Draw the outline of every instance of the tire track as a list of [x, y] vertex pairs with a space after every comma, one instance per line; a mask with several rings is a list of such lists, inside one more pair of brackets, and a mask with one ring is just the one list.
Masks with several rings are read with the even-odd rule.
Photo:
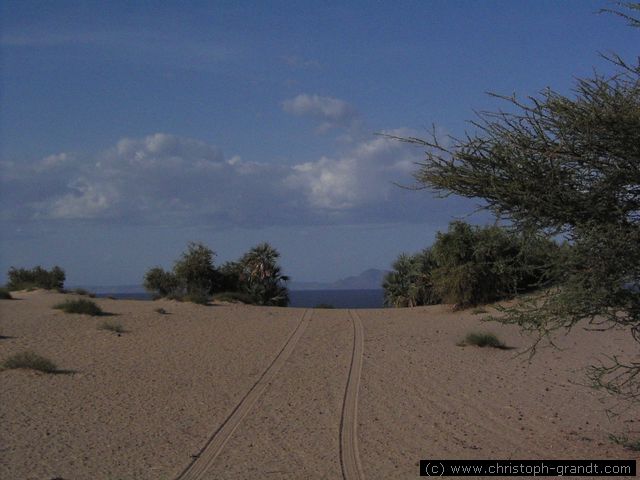
[[354, 337], [351, 363], [345, 393], [342, 414], [340, 424], [340, 461], [344, 480], [363, 480], [364, 476], [358, 450], [357, 421], [358, 394], [363, 360], [364, 342], [363, 326], [360, 317], [353, 310], [349, 310], [354, 329]]
[[178, 476], [175, 480], [200, 480], [222, 450], [228, 440], [265, 390], [291, 354], [310, 322], [312, 314], [312, 310], [307, 309], [303, 314], [298, 326], [286, 341], [278, 354], [253, 386], [209, 439], [205, 445], [192, 461]]

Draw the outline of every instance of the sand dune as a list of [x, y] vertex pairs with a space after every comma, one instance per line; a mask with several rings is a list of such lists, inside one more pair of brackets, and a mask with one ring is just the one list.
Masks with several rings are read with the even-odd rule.
[[[515, 351], [456, 346], [470, 329], [491, 330], [512, 347], [523, 348], [530, 342], [511, 327], [484, 324], [470, 312], [451, 312], [446, 306], [388, 310], [312, 310], [238, 306], [204, 306], [166, 301], [149, 302], [100, 299], [95, 301], [128, 331], [120, 336], [96, 327], [106, 319], [67, 314], [50, 308], [67, 296], [41, 291], [16, 294], [17, 300], [0, 301], [0, 359], [28, 349], [50, 358], [68, 373], [49, 375], [23, 370], [0, 371], [0, 479], [124, 479], [365, 478], [370, 479], [417, 478], [419, 459], [573, 458], [632, 459], [638, 455], [608, 440], [608, 433], [640, 435], [640, 420], [635, 410], [609, 420], [605, 413], [602, 395], [573, 382], [583, 380], [581, 369], [593, 362], [597, 353], [633, 352], [636, 346], [624, 332], [595, 333], [578, 330], [558, 341], [563, 350], [543, 349], [530, 364]], [[168, 314], [155, 312], [161, 306]]]

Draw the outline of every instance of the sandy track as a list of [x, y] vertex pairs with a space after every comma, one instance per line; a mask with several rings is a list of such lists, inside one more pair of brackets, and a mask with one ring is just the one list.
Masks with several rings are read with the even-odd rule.
[[[600, 394], [580, 385], [584, 369], [603, 352], [637, 354], [637, 346], [625, 332], [575, 332], [556, 340], [563, 350], [543, 349], [530, 364], [513, 349], [508, 351], [456, 346], [470, 330], [491, 330], [516, 350], [530, 344], [515, 328], [483, 323], [471, 311], [453, 312], [446, 306], [410, 309], [362, 310], [314, 310], [312, 322], [302, 309], [238, 306], [201, 306], [174, 302], [96, 301], [129, 331], [121, 336], [96, 329], [102, 319], [68, 315], [50, 308], [64, 296], [42, 292], [17, 294], [18, 300], [0, 302], [0, 358], [29, 349], [49, 357], [71, 374], [45, 375], [28, 371], [0, 371], [0, 478], [27, 480], [59, 478], [78, 480], [168, 480], [198, 472], [184, 468], [198, 451], [204, 468], [196, 478], [211, 480], [255, 478], [278, 479], [417, 478], [419, 459], [583, 458], [624, 459], [638, 454], [609, 441], [608, 433], [640, 437], [637, 411], [608, 420]], [[270, 370], [273, 375], [260, 395], [255, 387]], [[210, 435], [216, 425], [226, 426], [232, 435]], [[242, 404], [251, 408], [229, 420], [230, 412], [242, 410]], [[283, 359], [279, 368], [270, 369], [276, 357]], [[155, 311], [159, 306], [170, 312], [165, 316]], [[256, 397], [244, 402], [248, 391]], [[215, 440], [225, 448], [211, 447]]]
[[311, 319], [312, 311], [306, 309], [300, 321], [295, 330], [287, 340], [277, 356], [254, 385], [215, 432], [191, 464], [178, 476], [176, 480], [199, 480], [204, 476], [231, 436], [275, 377], [290, 356], [307, 327]]
[[363, 479], [364, 475], [359, 455], [357, 429], [358, 396], [363, 359], [364, 345], [364, 335], [362, 323], [357, 313], [350, 309], [348, 312], [353, 323], [353, 343], [352, 358], [347, 382], [341, 419], [340, 444], [340, 456], [343, 478], [346, 480]]

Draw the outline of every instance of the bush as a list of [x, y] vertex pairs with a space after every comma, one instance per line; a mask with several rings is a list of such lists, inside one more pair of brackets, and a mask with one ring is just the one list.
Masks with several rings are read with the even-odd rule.
[[84, 314], [94, 316], [98, 316], [103, 314], [103, 312], [99, 306], [92, 301], [84, 299], [80, 299], [76, 300], [67, 300], [54, 306], [53, 308], [61, 310], [67, 313]]
[[0, 299], [11, 299], [13, 298], [7, 288], [0, 288]]
[[218, 283], [218, 274], [213, 265], [214, 252], [203, 244], [195, 243], [190, 243], [186, 252], [182, 254], [180, 259], [174, 263], [173, 271], [166, 271], [159, 267], [152, 268], [144, 275], [144, 288], [158, 297], [163, 297], [181, 301], [186, 300], [203, 304], [207, 303], [209, 295], [213, 293]]
[[[192, 242], [174, 265], [173, 270], [168, 272], [159, 267], [152, 268], [145, 274], [144, 287], [158, 297], [174, 299], [179, 301], [186, 300], [206, 305], [212, 294], [222, 290], [227, 296], [232, 295], [231, 301], [262, 305], [287, 306], [289, 302], [288, 290], [286, 284], [289, 278], [282, 274], [277, 261], [279, 253], [267, 243], [260, 244], [249, 251], [238, 261], [225, 263], [219, 270], [215, 269], [213, 262], [216, 253], [202, 244]], [[243, 292], [240, 297], [238, 292]]]
[[47, 373], [54, 373], [58, 371], [57, 366], [51, 361], [31, 351], [28, 351], [12, 355], [2, 363], [3, 369], [30, 369], [40, 371]]
[[248, 294], [244, 292], [234, 291], [227, 291], [214, 294], [213, 299], [214, 301], [234, 303], [252, 304], [254, 303], [252, 297]]
[[241, 268], [240, 280], [243, 291], [250, 295], [254, 304], [270, 306], [287, 306], [289, 302], [289, 293], [286, 284], [289, 278], [281, 273], [281, 268], [277, 261], [280, 255], [276, 249], [267, 243], [262, 243], [249, 250], [239, 261]]
[[120, 323], [114, 322], [106, 321], [101, 323], [98, 327], [101, 330], [105, 330], [120, 334], [125, 333], [125, 331], [123, 327]]
[[148, 291], [153, 293], [161, 297], [167, 297], [178, 293], [179, 285], [177, 277], [172, 272], [168, 272], [159, 267], [154, 267], [145, 274], [144, 281], [144, 288]]
[[332, 309], [336, 308], [332, 305], [327, 303], [320, 303], [313, 308], [318, 309]]
[[193, 290], [184, 296], [184, 300], [194, 303], [202, 305], [206, 305], [209, 303], [210, 297], [207, 290]]
[[394, 307], [410, 307], [440, 303], [440, 299], [434, 288], [432, 276], [435, 262], [431, 249], [428, 248], [417, 254], [413, 255], [401, 254], [392, 266], [393, 270], [386, 274], [383, 282], [384, 296], [384, 305]]
[[492, 333], [468, 333], [464, 340], [460, 345], [474, 345], [480, 347], [490, 347], [500, 349], [508, 349], [508, 347], [502, 342]]
[[563, 275], [556, 268], [558, 258], [567, 253], [568, 246], [560, 247], [552, 241], [541, 237], [518, 235], [498, 226], [476, 227], [458, 221], [451, 223], [447, 232], [438, 234], [432, 247], [414, 256], [402, 254], [393, 265], [393, 270], [385, 278], [385, 305], [390, 306], [405, 306], [428, 305], [442, 302], [455, 304], [458, 309], [497, 301], [553, 283]]
[[32, 269], [28, 269], [11, 267], [8, 272], [8, 279], [7, 288], [10, 290], [19, 290], [35, 288], [52, 289], [63, 289], [65, 278], [65, 272], [60, 267], [55, 266], [49, 271], [39, 266], [37, 266]]
[[70, 293], [75, 293], [75, 294], [83, 296], [87, 296], [91, 298], [95, 298], [96, 296], [96, 294], [89, 291], [83, 288], [76, 288]]
[[640, 439], [632, 440], [625, 436], [621, 436], [609, 435], [610, 440], [617, 444], [622, 446], [627, 449], [633, 451], [640, 452]]

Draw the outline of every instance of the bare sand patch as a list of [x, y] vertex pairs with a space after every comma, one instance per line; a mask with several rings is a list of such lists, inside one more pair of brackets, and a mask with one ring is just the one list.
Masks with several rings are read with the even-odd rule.
[[[236, 305], [207, 306], [165, 301], [94, 300], [128, 331], [120, 335], [97, 328], [104, 318], [67, 314], [51, 308], [69, 295], [38, 291], [17, 293], [15, 300], [0, 301], [0, 357], [31, 349], [72, 373], [49, 375], [22, 370], [0, 371], [0, 479], [176, 479], [259, 380], [300, 323], [304, 310]], [[357, 446], [365, 479], [417, 478], [419, 459], [433, 458], [486, 459], [509, 458], [635, 458], [637, 454], [609, 441], [608, 432], [640, 435], [637, 411], [608, 420], [598, 393], [573, 383], [600, 352], [633, 351], [637, 347], [624, 332], [591, 333], [578, 330], [558, 342], [563, 350], [543, 349], [530, 364], [514, 351], [455, 346], [471, 330], [491, 330], [510, 347], [522, 348], [530, 342], [511, 327], [483, 324], [470, 312], [452, 312], [445, 306], [412, 309], [358, 310], [364, 333], [363, 361], [357, 401]], [[314, 310], [309, 324], [289, 355], [201, 478], [343, 478], [340, 451], [341, 420], [353, 350], [354, 323], [347, 310]]]

